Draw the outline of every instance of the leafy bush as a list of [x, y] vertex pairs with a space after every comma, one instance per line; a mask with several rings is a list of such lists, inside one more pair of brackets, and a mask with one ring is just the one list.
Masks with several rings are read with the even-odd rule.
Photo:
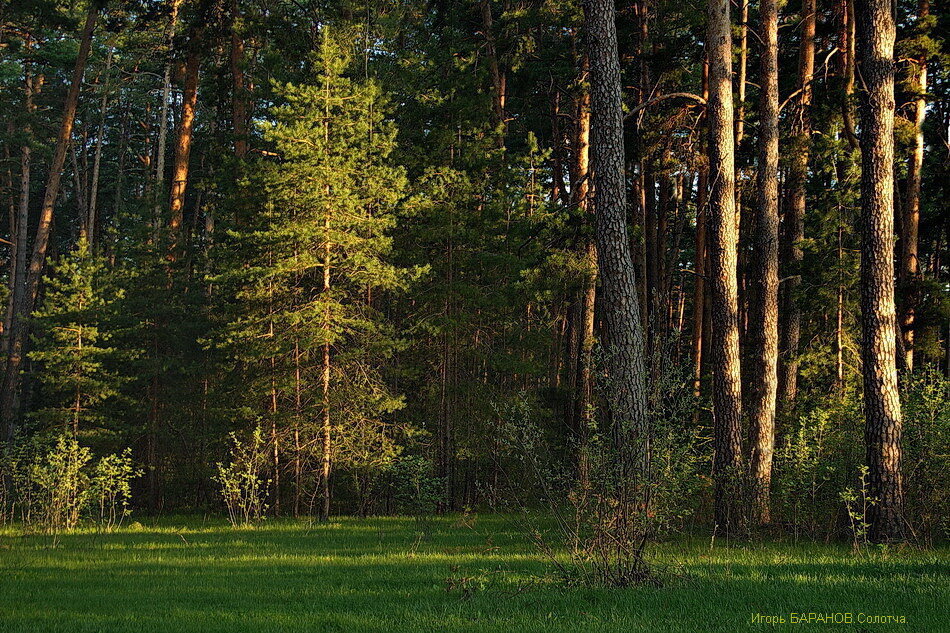
[[445, 486], [443, 478], [435, 476], [432, 463], [424, 457], [415, 455], [403, 455], [393, 461], [387, 469], [387, 477], [398, 511], [414, 515], [426, 515], [435, 513], [443, 499]]
[[84, 469], [93, 457], [89, 448], [80, 446], [77, 440], [61, 436], [56, 441], [55, 446], [40, 459], [33, 463], [30, 468], [30, 479], [37, 492], [35, 499], [38, 522], [50, 532], [74, 529], [78, 524], [82, 510], [88, 498], [90, 478]]
[[120, 525], [130, 512], [131, 488], [131, 479], [142, 475], [142, 471], [135, 468], [131, 455], [131, 449], [127, 449], [120, 454], [114, 454], [106, 456], [98, 461], [93, 472], [90, 493], [90, 497], [98, 508], [98, 521], [100, 526], [106, 530], [110, 530]]
[[242, 441], [232, 432], [231, 437], [233, 445], [230, 451], [230, 463], [226, 465], [219, 462], [217, 466], [218, 472], [216, 479], [221, 487], [221, 493], [228, 511], [229, 520], [233, 526], [250, 525], [263, 519], [267, 510], [265, 499], [270, 480], [263, 477], [264, 470], [267, 463], [266, 445], [261, 428], [257, 426], [247, 441]]
[[50, 533], [72, 530], [86, 518], [106, 530], [116, 527], [128, 514], [131, 498], [131, 480], [141, 473], [134, 467], [129, 449], [118, 455], [113, 454], [94, 461], [92, 451], [71, 437], [62, 435], [52, 439], [36, 438], [11, 442], [3, 449], [0, 496], [3, 507], [0, 517], [6, 522], [18, 520], [28, 527], [39, 527]]
[[904, 421], [904, 457], [903, 470], [905, 478], [906, 514], [909, 525], [920, 539], [950, 539], [950, 497], [946, 492], [950, 476], [950, 379], [934, 369], [923, 367], [906, 378], [901, 398]]

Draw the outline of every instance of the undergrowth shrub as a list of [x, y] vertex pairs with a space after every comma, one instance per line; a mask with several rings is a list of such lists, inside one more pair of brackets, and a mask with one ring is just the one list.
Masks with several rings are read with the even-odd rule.
[[[579, 477], [578, 464], [564, 469], [564, 460], [551, 452], [551, 443], [546, 440], [540, 410], [523, 394], [495, 406], [501, 427], [503, 453], [518, 463], [516, 480], [508, 481], [506, 493], [494, 495], [500, 499], [512, 499], [521, 508], [522, 527], [567, 582], [599, 586], [617, 586], [658, 582], [646, 558], [647, 543], [682, 527], [694, 510], [699, 491], [709, 483], [702, 473], [706, 459], [701, 446], [701, 437], [691, 419], [695, 402], [689, 380], [669, 364], [659, 363], [649, 397], [650, 452], [649, 481], [633, 481], [618, 465], [618, 454], [602, 412], [593, 405], [590, 428], [582, 435], [584, 444], [569, 447], [574, 456], [581, 456], [586, 477]], [[546, 515], [553, 516], [553, 524], [532, 515], [530, 497], [523, 496], [526, 491], [540, 500]]]
[[6, 522], [18, 521], [28, 528], [40, 528], [49, 533], [72, 530], [86, 520], [104, 530], [112, 530], [130, 513], [131, 481], [142, 473], [134, 467], [129, 449], [118, 455], [112, 454], [95, 461], [92, 451], [70, 436], [61, 435], [56, 437], [19, 438], [4, 447], [0, 472], [2, 511], [0, 517]]
[[931, 368], [923, 367], [906, 377], [902, 397], [902, 409], [904, 420], [904, 469], [906, 504], [905, 512], [912, 535], [923, 541], [950, 540], [950, 495], [946, 494], [950, 481], [950, 378]]
[[216, 479], [221, 488], [221, 492], [232, 526], [245, 526], [253, 524], [263, 519], [267, 511], [266, 492], [271, 482], [264, 475], [268, 461], [267, 448], [261, 428], [257, 426], [247, 440], [242, 440], [235, 434], [231, 433], [232, 445], [230, 452], [230, 460], [228, 464], [218, 463]]

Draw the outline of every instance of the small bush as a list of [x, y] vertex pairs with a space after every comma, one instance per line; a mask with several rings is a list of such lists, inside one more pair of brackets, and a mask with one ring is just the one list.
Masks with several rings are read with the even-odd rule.
[[242, 441], [232, 432], [231, 437], [233, 445], [230, 452], [231, 462], [226, 465], [219, 462], [217, 466], [218, 472], [216, 479], [221, 487], [221, 492], [232, 526], [251, 525], [263, 519], [267, 510], [266, 500], [266, 491], [270, 483], [263, 475], [267, 461], [266, 447], [261, 428], [257, 426], [247, 441]]
[[90, 485], [90, 477], [85, 468], [92, 459], [91, 450], [80, 445], [77, 440], [61, 436], [47, 453], [30, 466], [30, 480], [35, 490], [35, 515], [39, 524], [51, 533], [75, 528], [79, 522], [83, 508], [87, 502]]
[[120, 525], [130, 512], [131, 488], [131, 479], [142, 475], [142, 471], [135, 468], [131, 456], [131, 449], [126, 449], [123, 453], [106, 456], [98, 461], [93, 472], [90, 497], [98, 508], [98, 521], [100, 526], [108, 531]]
[[50, 533], [72, 530], [85, 519], [110, 531], [128, 515], [131, 501], [131, 480], [140, 474], [134, 467], [129, 448], [120, 455], [112, 454], [94, 462], [92, 451], [70, 436], [59, 436], [53, 439], [43, 438], [21, 439], [7, 444], [3, 450], [3, 461], [0, 467], [0, 501], [3, 505], [0, 514], [5, 522], [20, 521], [28, 528], [39, 527]]

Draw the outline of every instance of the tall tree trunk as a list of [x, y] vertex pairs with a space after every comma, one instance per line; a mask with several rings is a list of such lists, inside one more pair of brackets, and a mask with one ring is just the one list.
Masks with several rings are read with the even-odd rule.
[[[915, 324], [916, 318], [917, 290], [920, 274], [918, 255], [918, 234], [920, 218], [920, 202], [921, 178], [924, 156], [924, 133], [923, 129], [926, 113], [926, 97], [928, 78], [927, 57], [922, 55], [911, 62], [912, 86], [914, 93], [914, 115], [913, 120], [914, 144], [908, 166], [907, 186], [900, 240], [900, 267], [899, 276], [902, 287], [900, 330], [903, 342], [903, 367], [911, 373], [914, 367]], [[918, 20], [925, 20], [929, 15], [929, 0], [919, 0]]]
[[[332, 460], [332, 435], [330, 401], [331, 362], [331, 352], [329, 342], [323, 344], [322, 349], [321, 380], [321, 457], [320, 480], [320, 497], [321, 501], [319, 517], [322, 521], [328, 520], [330, 514], [331, 498], [330, 480]], [[324, 289], [329, 289], [329, 284], [325, 281]]]
[[506, 74], [501, 67], [497, 52], [492, 13], [490, 0], [481, 0], [480, 6], [484, 36], [487, 44], [486, 49], [489, 67], [492, 76], [493, 92], [493, 105], [496, 128], [498, 132], [498, 147], [504, 147], [506, 142], [507, 124], [506, 106], [507, 88]]
[[[644, 346], [634, 269], [627, 229], [625, 166], [620, 71], [613, 0], [584, 0], [586, 19], [591, 86], [591, 127], [592, 199], [597, 225], [596, 237], [598, 258], [598, 271], [601, 281], [604, 331], [602, 338], [606, 356], [607, 384], [605, 388], [614, 441], [623, 471], [625, 485], [639, 486], [645, 494], [649, 461]], [[645, 496], [640, 506], [645, 510]]]
[[181, 234], [184, 217], [184, 207], [188, 178], [198, 86], [200, 62], [200, 46], [201, 39], [196, 32], [192, 37], [186, 59], [181, 112], [174, 161], [170, 195], [170, 211], [169, 228], [171, 235], [171, 245], [169, 256], [171, 260], [177, 259], [181, 245]]
[[780, 366], [780, 398], [784, 406], [792, 407], [796, 398], [799, 363], [798, 357], [801, 326], [801, 311], [797, 295], [801, 282], [801, 268], [803, 256], [801, 243], [804, 238], [804, 218], [806, 203], [806, 190], [811, 143], [811, 126], [812, 80], [814, 72], [816, 16], [815, 0], [802, 0], [801, 11], [801, 41], [799, 58], [798, 97], [792, 125], [794, 140], [790, 148], [791, 156], [788, 178], [789, 201], [785, 208], [784, 257], [788, 270], [784, 275], [784, 316], [782, 327], [782, 356]]
[[[586, 488], [589, 484], [588, 459], [588, 439], [592, 418], [592, 379], [597, 270], [597, 253], [594, 235], [584, 235], [582, 250], [586, 266], [585, 276], [580, 298], [580, 314], [578, 329], [577, 375], [575, 381], [575, 410], [574, 419], [577, 427], [579, 485]], [[588, 194], [589, 188], [590, 93], [586, 91], [578, 98], [575, 146], [575, 183], [572, 189], [573, 203], [587, 224], [589, 216]]]
[[92, 38], [99, 12], [99, 4], [93, 1], [89, 7], [80, 38], [80, 45], [69, 90], [65, 101], [63, 117], [54, 149], [24, 290], [21, 303], [15, 307], [11, 321], [10, 346], [5, 369], [3, 393], [0, 408], [7, 438], [11, 438], [15, 431], [21, 367], [29, 334], [26, 320], [34, 308], [45, 263], [52, 226], [55, 202], [58, 196], [67, 150], [72, 133], [82, 81], [91, 48]]
[[177, 25], [178, 11], [182, 0], [171, 0], [169, 24], [166, 33], [166, 39], [169, 49], [169, 58], [165, 65], [162, 94], [162, 101], [157, 149], [154, 190], [154, 237], [157, 241], [159, 231], [162, 225], [161, 200], [163, 193], [163, 188], [167, 142], [167, 136], [168, 120], [171, 92], [172, 64], [170, 57]]
[[[693, 386], [694, 396], [698, 399], [701, 395], [701, 386], [704, 339], [704, 325], [708, 306], [706, 300], [706, 263], [708, 258], [707, 249], [708, 201], [708, 183], [709, 169], [708, 164], [701, 164], [697, 178], [695, 253], [695, 276], [693, 300], [693, 335], [692, 344]], [[703, 63], [702, 88], [702, 98], [708, 101], [708, 57]], [[695, 418], [698, 422], [699, 409], [697, 406]]]
[[732, 81], [732, 45], [729, 0], [709, 0], [707, 48], [710, 62], [710, 99], [707, 107], [709, 120], [709, 158], [711, 183], [709, 217], [710, 278], [712, 285], [712, 359], [714, 366], [713, 396], [714, 412], [714, 462], [716, 530], [728, 536], [740, 526], [739, 485], [741, 470], [741, 453], [740, 428], [742, 407], [737, 274], [737, 258], [738, 232], [735, 201], [734, 133]]
[[243, 159], [248, 151], [247, 106], [247, 96], [245, 92], [244, 61], [244, 42], [241, 30], [241, 15], [239, 5], [239, 0], [231, 0], [231, 40], [230, 63], [232, 78], [232, 121], [234, 136], [234, 149], [236, 158]]
[[[20, 148], [20, 180], [19, 197], [16, 214], [11, 216], [11, 236], [10, 273], [8, 281], [9, 295], [4, 322], [2, 351], [5, 356], [10, 348], [12, 322], [16, 309], [22, 302], [26, 290], [29, 212], [31, 192], [32, 136], [31, 123], [29, 119], [22, 131], [27, 140]], [[32, 117], [35, 109], [34, 97], [42, 90], [43, 76], [32, 76], [27, 67], [24, 83], [25, 109], [28, 117]]]
[[870, 536], [875, 542], [900, 539], [903, 534], [903, 484], [901, 470], [901, 445], [902, 425], [896, 366], [896, 318], [894, 298], [893, 226], [894, 216], [893, 162], [894, 158], [893, 130], [895, 109], [894, 88], [894, 47], [896, 31], [893, 0], [862, 0], [857, 4], [858, 56], [864, 87], [861, 106], [862, 153], [861, 210], [861, 269], [860, 273], [863, 375], [866, 425], [865, 433], [869, 474], [869, 494], [878, 501], [869, 510]]
[[98, 192], [102, 152], [106, 130], [106, 122], [110, 85], [110, 73], [115, 49], [110, 46], [108, 53], [105, 74], [105, 82], [103, 86], [103, 93], [100, 106], [100, 121], [97, 134], [96, 145], [89, 196], [86, 225], [86, 236], [91, 246], [95, 242], [97, 218]]
[[754, 244], [755, 264], [753, 300], [750, 322], [755, 372], [752, 405], [752, 485], [754, 518], [760, 525], [770, 522], [770, 490], [774, 444], [777, 383], [778, 329], [778, 174], [779, 152], [778, 33], [778, 0], [761, 0], [760, 11], [762, 50], [760, 60], [760, 111], [758, 189], [757, 213]]

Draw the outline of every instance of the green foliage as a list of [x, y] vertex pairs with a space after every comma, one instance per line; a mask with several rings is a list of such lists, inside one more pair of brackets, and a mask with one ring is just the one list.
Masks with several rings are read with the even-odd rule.
[[0, 465], [0, 517], [3, 523], [17, 520], [29, 528], [38, 527], [50, 533], [74, 530], [86, 518], [100, 529], [109, 531], [119, 526], [130, 512], [132, 480], [142, 473], [134, 466], [129, 448], [119, 454], [109, 454], [95, 461], [92, 450], [80, 444], [75, 438], [61, 434], [51, 437], [36, 436], [31, 439], [21, 439], [5, 444]]
[[834, 521], [840, 507], [840, 492], [853, 481], [852, 477], [864, 460], [861, 444], [863, 419], [860, 403], [853, 392], [816, 401], [812, 407], [808, 407], [795, 419], [787, 420], [775, 454], [775, 463], [773, 507], [797, 537], [803, 534], [815, 538], [837, 532], [838, 528]]
[[98, 507], [98, 524], [107, 531], [119, 527], [131, 511], [130, 503], [132, 496], [131, 482], [142, 475], [143, 471], [135, 467], [131, 454], [131, 449], [126, 449], [120, 454], [112, 454], [99, 459], [91, 475], [90, 497], [94, 505]]
[[266, 492], [271, 482], [263, 474], [268, 460], [267, 447], [260, 426], [256, 426], [247, 440], [241, 440], [235, 433], [231, 434], [232, 445], [229, 464], [218, 463], [216, 480], [220, 487], [221, 494], [232, 526], [247, 526], [262, 521], [268, 508], [266, 501]]
[[60, 435], [52, 448], [29, 466], [29, 481], [36, 493], [31, 497], [36, 505], [35, 511], [37, 523], [51, 533], [75, 528], [79, 521], [81, 512], [88, 500], [90, 477], [84, 470], [92, 458], [91, 452], [88, 448], [80, 446], [77, 440]]
[[121, 396], [121, 387], [131, 379], [121, 373], [121, 361], [128, 361], [134, 354], [108, 345], [115, 333], [112, 329], [113, 309], [122, 296], [122, 291], [115, 286], [104, 258], [91, 251], [87, 242], [81, 240], [76, 248], [58, 261], [47, 279], [43, 304], [33, 315], [35, 323], [34, 346], [29, 358], [40, 364], [39, 380], [43, 387], [44, 405], [36, 411], [35, 418], [48, 428], [70, 428], [74, 435], [87, 430], [109, 426], [108, 406]]
[[902, 411], [904, 419], [904, 458], [903, 467], [907, 505], [906, 513], [910, 524], [920, 539], [945, 539], [950, 537], [950, 501], [946, 492], [947, 483], [950, 479], [950, 380], [940, 372], [924, 367], [905, 377], [902, 394]]
[[[393, 353], [404, 346], [379, 306], [390, 294], [402, 292], [419, 273], [390, 263], [391, 231], [405, 182], [403, 171], [388, 159], [394, 147], [395, 129], [385, 115], [388, 108], [376, 84], [354, 81], [344, 74], [349, 66], [347, 52], [325, 28], [320, 49], [312, 60], [313, 76], [303, 83], [274, 86], [279, 103], [270, 111], [273, 119], [262, 126], [262, 136], [280, 159], [262, 162], [248, 184], [261, 192], [261, 211], [249, 227], [233, 231], [217, 265], [223, 271], [214, 279], [227, 300], [227, 318], [211, 341], [242, 371], [246, 387], [237, 400], [246, 407], [242, 415], [265, 418], [278, 427], [280, 449], [309, 464], [321, 457], [317, 439], [322, 433], [322, 411], [329, 410], [333, 460], [337, 466], [378, 470], [395, 455], [398, 432], [383, 419], [403, 406], [403, 399], [389, 385], [384, 373]], [[324, 396], [323, 371], [330, 372]]]

